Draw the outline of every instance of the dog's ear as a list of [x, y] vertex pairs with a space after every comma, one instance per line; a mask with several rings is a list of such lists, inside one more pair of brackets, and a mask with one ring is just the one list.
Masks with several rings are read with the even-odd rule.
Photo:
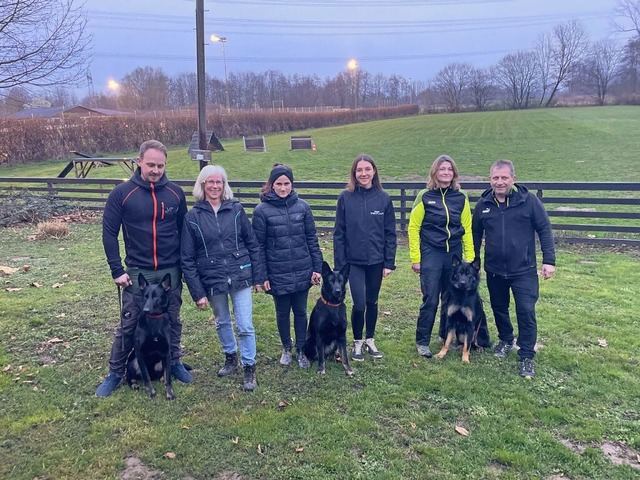
[[458, 266], [461, 262], [458, 256], [454, 254], [452, 258], [452, 265], [454, 268]]
[[481, 266], [480, 258], [478, 257], [477, 257], [473, 260], [472, 265], [475, 269], [479, 271]]
[[324, 277], [332, 273], [333, 270], [332, 269], [330, 265], [325, 261], [323, 261], [322, 268], [322, 276]]
[[138, 282], [140, 290], [142, 290], [148, 286], [148, 283], [146, 279], [142, 273], [139, 273], [138, 280]]
[[347, 263], [340, 269], [340, 274], [346, 279], [348, 278], [350, 270], [350, 265], [351, 264]]
[[163, 278], [161, 282], [161, 284], [165, 291], [170, 291], [171, 289], [171, 274], [169, 273], [167, 273]]

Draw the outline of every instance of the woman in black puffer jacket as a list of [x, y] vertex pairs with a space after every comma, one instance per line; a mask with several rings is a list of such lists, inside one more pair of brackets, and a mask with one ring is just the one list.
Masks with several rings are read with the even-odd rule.
[[306, 369], [311, 365], [303, 352], [307, 327], [307, 300], [310, 286], [320, 282], [323, 257], [318, 244], [314, 219], [309, 205], [299, 198], [293, 187], [293, 174], [290, 168], [277, 163], [271, 171], [269, 178], [262, 190], [261, 198], [262, 202], [253, 210], [253, 227], [260, 247], [261, 263], [266, 266], [268, 280], [264, 284], [264, 290], [273, 295], [276, 311], [277, 325], [283, 348], [283, 352], [280, 361], [283, 366], [291, 363], [292, 341], [290, 331], [290, 310], [294, 315], [295, 344], [299, 366]]

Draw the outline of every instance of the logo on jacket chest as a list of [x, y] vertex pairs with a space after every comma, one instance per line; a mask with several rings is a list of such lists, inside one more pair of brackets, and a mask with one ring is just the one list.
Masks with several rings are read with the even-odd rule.
[[490, 213], [491, 210], [490, 207], [486, 207], [488, 208], [483, 209], [481, 213], [485, 214]]
[[380, 216], [384, 215], [384, 212], [383, 212], [379, 210], [375, 210], [370, 212], [371, 215]]

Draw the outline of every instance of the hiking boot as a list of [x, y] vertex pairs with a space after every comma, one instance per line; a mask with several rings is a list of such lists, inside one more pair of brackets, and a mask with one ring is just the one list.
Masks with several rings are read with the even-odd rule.
[[299, 367], [305, 369], [310, 367], [311, 363], [310, 362], [306, 356], [302, 351], [298, 351], [297, 356], [298, 363]]
[[180, 362], [177, 362], [171, 365], [171, 372], [172, 376], [181, 382], [187, 384], [193, 382], [193, 375], [185, 368], [184, 364]]
[[379, 359], [383, 358], [383, 354], [377, 349], [375, 345], [374, 338], [367, 338], [365, 341], [364, 349], [375, 359]]
[[281, 355], [279, 363], [284, 366], [288, 366], [291, 362], [292, 361], [292, 357], [291, 350], [286, 348], [283, 348], [282, 355]]
[[253, 391], [257, 387], [257, 383], [255, 371], [255, 364], [250, 366], [244, 366], [244, 383], [243, 387], [245, 391]]
[[535, 376], [535, 367], [533, 361], [529, 358], [525, 358], [520, 362], [518, 363], [520, 376], [527, 379], [533, 379]]
[[102, 383], [98, 387], [95, 392], [95, 396], [101, 398], [105, 398], [111, 395], [120, 385], [122, 378], [121, 376], [114, 373], [110, 372], [104, 379]]
[[513, 343], [511, 342], [507, 342], [500, 340], [498, 344], [496, 346], [494, 350], [494, 353], [496, 357], [501, 358], [505, 358], [508, 354], [513, 348]]
[[433, 355], [431, 351], [429, 346], [417, 344], [416, 346], [417, 348], [417, 353], [421, 356], [425, 357], [426, 358], [431, 358]]
[[352, 360], [357, 361], [363, 361], [364, 357], [362, 352], [363, 344], [363, 340], [354, 340], [354, 345], [351, 356]]
[[225, 356], [226, 358], [224, 366], [217, 373], [218, 377], [225, 377], [236, 373], [239, 367], [238, 362], [237, 351], [232, 353], [226, 353]]

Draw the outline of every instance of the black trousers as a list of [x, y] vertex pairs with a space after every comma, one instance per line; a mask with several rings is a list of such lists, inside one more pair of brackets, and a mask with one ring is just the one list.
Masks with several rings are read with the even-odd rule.
[[284, 348], [290, 349], [292, 345], [292, 341], [290, 331], [290, 312], [293, 311], [294, 321], [295, 345], [296, 350], [300, 350], [304, 347], [308, 320], [307, 315], [307, 302], [309, 289], [289, 294], [277, 295], [273, 296], [275, 305], [277, 326], [281, 341]]
[[362, 340], [363, 329], [366, 322], [366, 338], [374, 338], [378, 315], [378, 298], [382, 282], [383, 263], [372, 265], [357, 265], [351, 264], [349, 276], [349, 282], [351, 295], [353, 304], [351, 315], [352, 328], [354, 340]]
[[494, 317], [500, 340], [511, 343], [514, 338], [514, 331], [509, 314], [510, 292], [514, 297], [517, 322], [518, 326], [518, 337], [517, 344], [519, 348], [518, 354], [521, 360], [526, 358], [533, 359], [535, 355], [534, 349], [537, 338], [537, 324], [535, 310], [535, 306], [539, 296], [539, 282], [536, 271], [532, 271], [531, 273], [513, 278], [507, 279], [487, 273], [487, 285]]
[[153, 271], [149, 270], [131, 269], [127, 271], [134, 284], [122, 290], [122, 306], [120, 324], [116, 330], [113, 341], [109, 363], [110, 371], [124, 377], [127, 358], [133, 349], [134, 333], [141, 310], [142, 297], [138, 284], [138, 274], [142, 272], [149, 283], [160, 283], [166, 273], [171, 273], [172, 283], [172, 289], [170, 293], [170, 301], [168, 310], [171, 324], [171, 351], [172, 363], [179, 361], [181, 354], [181, 343], [182, 325], [180, 315], [180, 311], [182, 303], [182, 287], [181, 272], [178, 267]]
[[[436, 314], [441, 298], [449, 283], [452, 271], [452, 259], [454, 254], [462, 259], [462, 251], [461, 246], [448, 252], [433, 249], [428, 247], [421, 250], [420, 281], [422, 296], [422, 303], [419, 310], [416, 332], [416, 344], [428, 346], [430, 342]], [[446, 336], [443, 325], [440, 325], [439, 334], [442, 339]]]

